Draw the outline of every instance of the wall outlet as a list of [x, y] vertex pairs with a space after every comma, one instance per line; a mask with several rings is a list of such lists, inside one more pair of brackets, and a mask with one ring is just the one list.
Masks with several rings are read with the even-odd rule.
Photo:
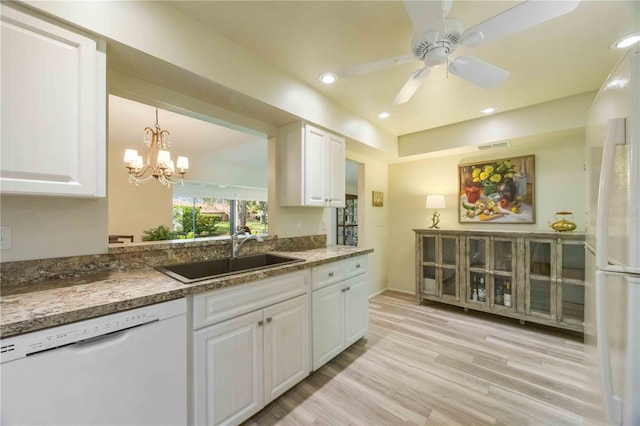
[[11, 226], [0, 226], [0, 249], [5, 250], [11, 249], [12, 245], [12, 233]]

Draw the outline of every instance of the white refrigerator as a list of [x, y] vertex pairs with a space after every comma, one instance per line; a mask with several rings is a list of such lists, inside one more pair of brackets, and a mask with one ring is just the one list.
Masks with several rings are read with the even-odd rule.
[[640, 426], [640, 47], [630, 49], [612, 72], [600, 90], [591, 108], [586, 130], [587, 168], [587, 223], [585, 311], [585, 352], [592, 371], [588, 378], [588, 389], [592, 392], [594, 413], [589, 413], [605, 423]]

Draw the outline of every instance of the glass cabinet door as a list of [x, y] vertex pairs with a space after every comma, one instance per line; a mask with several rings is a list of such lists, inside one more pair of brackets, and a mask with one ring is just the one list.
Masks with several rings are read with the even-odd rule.
[[525, 313], [531, 315], [539, 316], [551, 319], [555, 317], [555, 264], [555, 253], [552, 249], [553, 245], [553, 241], [549, 240], [544, 240], [528, 239], [526, 246], [526, 273], [528, 277], [525, 288]]
[[488, 237], [467, 237], [466, 242], [466, 257], [468, 264], [466, 282], [466, 302], [475, 304], [488, 305], [489, 294], [488, 291], [488, 278], [487, 269], [488, 261], [487, 257], [488, 241]]
[[427, 263], [431, 263], [435, 265], [436, 261], [436, 239], [437, 239], [435, 235], [431, 236], [422, 236], [422, 262]]
[[515, 266], [517, 257], [516, 252], [516, 239], [492, 238], [491, 263], [492, 285], [492, 295], [491, 306], [497, 309], [504, 309], [512, 312], [515, 308], [515, 293], [514, 289], [516, 268]]
[[442, 296], [449, 296], [457, 299], [458, 295], [457, 276], [457, 271], [455, 267], [442, 267], [440, 270], [442, 286]]
[[424, 265], [422, 268], [422, 293], [426, 295], [437, 296], [438, 292], [436, 278], [436, 270], [435, 266], [430, 266]]
[[422, 248], [421, 261], [421, 273], [418, 284], [422, 295], [459, 300], [458, 255], [459, 245], [457, 236], [444, 236], [435, 234], [433, 235], [423, 235], [420, 240]]
[[582, 241], [571, 241], [561, 240], [559, 246], [558, 260], [559, 272], [557, 281], [559, 286], [559, 292], [557, 308], [558, 314], [558, 319], [564, 322], [576, 324], [582, 324], [584, 320], [584, 306], [585, 288], [584, 284], [585, 274], [585, 256], [584, 245]]
[[430, 296], [438, 296], [438, 290], [436, 272], [437, 249], [436, 245], [437, 239], [435, 235], [421, 236], [422, 252], [421, 283], [419, 283], [421, 292], [422, 294]]
[[441, 255], [439, 272], [440, 274], [439, 281], [442, 285], [441, 296], [445, 296], [451, 298], [458, 299], [458, 278], [457, 274], [458, 256], [458, 252], [459, 248], [458, 244], [459, 238], [456, 236], [443, 236], [440, 237], [440, 255]]

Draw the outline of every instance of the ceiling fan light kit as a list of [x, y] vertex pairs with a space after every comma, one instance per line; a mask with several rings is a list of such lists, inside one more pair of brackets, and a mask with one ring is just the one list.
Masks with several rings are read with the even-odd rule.
[[[461, 45], [470, 48], [522, 31], [569, 13], [577, 8], [580, 0], [548, 1], [527, 0], [464, 31], [460, 21], [446, 18], [452, 6], [452, 0], [438, 1], [439, 0], [421, 1], [404, 0], [404, 5], [414, 30], [411, 47], [414, 58], [424, 63], [424, 68], [414, 72], [400, 90], [393, 101], [394, 106], [409, 101], [428, 75], [430, 69], [442, 64], [448, 64], [449, 72], [483, 89], [493, 89], [505, 81], [509, 76], [509, 72], [472, 56], [464, 55], [451, 59], [450, 55]], [[401, 56], [369, 63], [343, 70], [339, 75], [351, 75], [380, 70], [408, 62], [411, 58]]]

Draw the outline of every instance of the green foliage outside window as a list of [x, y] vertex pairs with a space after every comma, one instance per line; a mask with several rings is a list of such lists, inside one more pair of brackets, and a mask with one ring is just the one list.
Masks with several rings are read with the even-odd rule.
[[144, 230], [142, 237], [142, 241], [159, 241], [176, 239], [176, 234], [168, 227], [164, 225], [157, 226], [159, 227]]
[[[219, 235], [218, 224], [222, 221], [219, 215], [205, 215], [201, 213], [201, 207], [195, 207], [195, 236], [212, 236]], [[193, 226], [193, 222], [194, 208], [191, 206], [182, 206], [174, 208], [174, 215], [176, 220], [182, 227], [181, 235], [193, 235], [194, 231]]]

